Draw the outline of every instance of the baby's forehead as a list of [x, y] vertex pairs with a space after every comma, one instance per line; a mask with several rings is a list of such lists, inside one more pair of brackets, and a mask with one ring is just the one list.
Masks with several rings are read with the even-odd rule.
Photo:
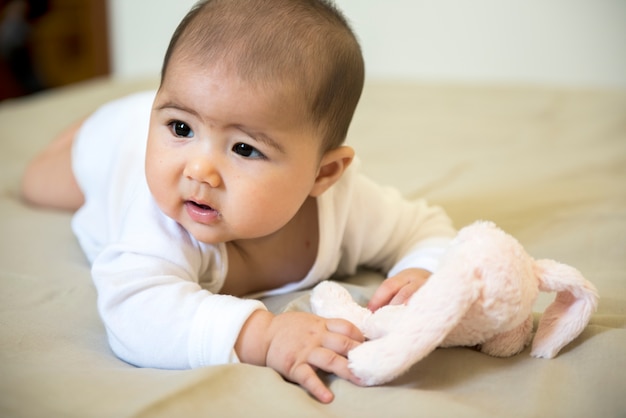
[[217, 79], [227, 80], [231, 83], [224, 83], [224, 87], [235, 85], [243, 87], [250, 94], [265, 97], [267, 101], [279, 106], [287, 106], [300, 109], [306, 115], [311, 113], [311, 99], [315, 96], [316, 82], [311, 80], [311, 75], [304, 76], [301, 71], [293, 69], [285, 69], [279, 72], [264, 69], [262, 65], [257, 66], [257, 71], [242, 71], [240, 61], [235, 57], [226, 57], [222, 59], [203, 56], [191, 48], [182, 47], [174, 53], [168, 64], [163, 82], [167, 82], [168, 79], [181, 77], [181, 72], [185, 72], [186, 78], [191, 74], [199, 79], [206, 77]]
[[[265, 79], [261, 80], [241, 77], [231, 66], [213, 62], [209, 65], [195, 59], [189, 59], [181, 56], [174, 59], [170, 62], [168, 70], [163, 80], [161, 88], [169, 98], [174, 97], [185, 102], [187, 107], [197, 107], [194, 112], [201, 114], [204, 103], [215, 102], [215, 86], [219, 87], [220, 100], [227, 98], [231, 107], [234, 102], [241, 111], [255, 109], [255, 114], [265, 113], [275, 115], [281, 115], [292, 120], [296, 120], [304, 128], [315, 127], [316, 123], [311, 110], [308, 95], [303, 88], [294, 82], [283, 79]], [[184, 97], [189, 93], [200, 100], [189, 101]], [[251, 108], [250, 103], [256, 103]]]

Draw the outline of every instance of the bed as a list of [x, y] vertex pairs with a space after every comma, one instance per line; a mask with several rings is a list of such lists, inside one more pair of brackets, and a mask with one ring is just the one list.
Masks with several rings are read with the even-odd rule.
[[[508, 359], [493, 358], [467, 348], [438, 349], [396, 381], [380, 387], [362, 388], [328, 375], [323, 375], [337, 397], [330, 405], [322, 405], [269, 369], [240, 364], [179, 371], [134, 368], [115, 357], [108, 347], [104, 329], [98, 317], [89, 266], [71, 232], [69, 213], [27, 207], [18, 197], [19, 176], [27, 161], [65, 125], [89, 112], [108, 99], [155, 86], [157, 81], [101, 79], [0, 104], [0, 417], [193, 417], [198, 416], [327, 417], [621, 417], [626, 415], [626, 91], [540, 87], [418, 84], [368, 81], [348, 138], [356, 149], [365, 171], [379, 182], [396, 186], [409, 198], [424, 197], [446, 209], [459, 228], [477, 219], [489, 219], [517, 238], [535, 258], [552, 258], [577, 267], [600, 291], [599, 307], [585, 331], [553, 360], [530, 358], [528, 350]], [[342, 280], [359, 299], [366, 300], [382, 277], [376, 272], [365, 270]], [[308, 309], [308, 291], [264, 300], [272, 310]], [[541, 295], [535, 307], [535, 321], [554, 295]]]

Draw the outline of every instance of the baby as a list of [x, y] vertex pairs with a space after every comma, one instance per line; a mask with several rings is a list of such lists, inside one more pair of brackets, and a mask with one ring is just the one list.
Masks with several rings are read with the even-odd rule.
[[196, 4], [177, 28], [166, 52], [159, 91], [137, 94], [111, 102], [64, 132], [27, 167], [22, 184], [23, 198], [31, 204], [76, 210], [71, 226], [92, 265], [92, 275], [98, 294], [98, 307], [113, 351], [122, 359], [137, 366], [176, 369], [192, 368], [238, 361], [273, 368], [285, 378], [299, 384], [321, 402], [330, 402], [334, 396], [315, 372], [320, 369], [359, 384], [347, 366], [346, 353], [364, 341], [361, 332], [346, 320], [326, 319], [305, 312], [270, 313], [256, 297], [308, 288], [331, 276], [355, 274], [358, 265], [378, 269], [388, 274], [368, 305], [373, 311], [386, 304], [402, 304], [426, 281], [455, 231], [446, 213], [421, 201], [408, 202], [392, 189], [380, 187], [358, 173], [353, 149], [343, 144], [364, 83], [364, 66], [359, 44], [342, 14], [327, 0], [207, 0]]

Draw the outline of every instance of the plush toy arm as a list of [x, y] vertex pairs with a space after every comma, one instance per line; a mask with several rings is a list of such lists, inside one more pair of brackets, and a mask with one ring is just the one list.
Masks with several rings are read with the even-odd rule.
[[579, 335], [587, 324], [597, 305], [598, 295], [596, 288], [582, 276], [580, 272], [574, 268], [551, 260], [537, 260], [534, 267], [535, 273], [538, 277], [540, 290], [548, 292], [557, 291], [556, 299], [545, 311], [539, 323], [537, 332], [532, 345], [531, 355], [535, 357], [552, 358], [567, 344]]
[[313, 313], [326, 318], [338, 318], [347, 320], [353, 323], [361, 332], [365, 333], [365, 326], [367, 319], [373, 314], [366, 308], [362, 307], [355, 302], [348, 291], [342, 286], [337, 283], [329, 281], [323, 281], [313, 289], [310, 300], [311, 306]]

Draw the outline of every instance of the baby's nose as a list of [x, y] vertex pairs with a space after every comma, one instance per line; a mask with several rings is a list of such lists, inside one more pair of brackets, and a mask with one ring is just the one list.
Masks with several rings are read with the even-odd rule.
[[214, 188], [219, 187], [222, 183], [222, 179], [216, 164], [212, 159], [205, 156], [197, 156], [189, 161], [186, 165], [184, 175], [188, 178], [198, 182], [205, 183]]

